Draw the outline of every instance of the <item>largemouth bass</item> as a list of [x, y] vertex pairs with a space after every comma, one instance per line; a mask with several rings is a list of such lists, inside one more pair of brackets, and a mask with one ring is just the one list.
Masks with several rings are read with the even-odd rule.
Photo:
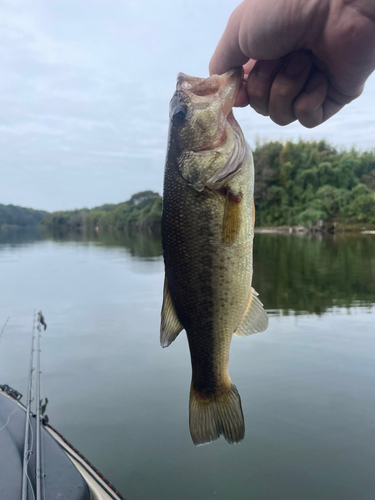
[[241, 130], [231, 111], [242, 79], [242, 70], [237, 68], [221, 76], [214, 75], [206, 79], [192, 77], [179, 73], [177, 80], [177, 87], [170, 104], [170, 130], [165, 170], [162, 219], [162, 238], [165, 268], [164, 296], [161, 317], [161, 345], [166, 348], [177, 336], [182, 329], [186, 330], [191, 355], [192, 373], [189, 407], [189, 421], [191, 437], [195, 444], [203, 444], [215, 440], [222, 434], [229, 443], [237, 443], [244, 438], [244, 422], [240, 397], [228, 374], [229, 349], [233, 334], [244, 336], [265, 330], [268, 325], [268, 318], [251, 284], [253, 271], [252, 253], [255, 212], [253, 200], [254, 174], [252, 155]]

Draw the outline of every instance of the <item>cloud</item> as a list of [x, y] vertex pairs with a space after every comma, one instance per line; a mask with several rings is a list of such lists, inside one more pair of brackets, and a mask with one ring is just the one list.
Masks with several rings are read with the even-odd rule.
[[[0, 61], [2, 72], [0, 83], [0, 203], [11, 203], [53, 210], [96, 205], [106, 202], [120, 202], [143, 188], [161, 190], [168, 128], [168, 105], [175, 88], [175, 78], [178, 70], [198, 76], [208, 75], [208, 62], [227, 20], [237, 1], [209, 0], [203, 3], [197, 0], [112, 1], [100, 0], [13, 0], [2, 3], [0, 21]], [[350, 147], [354, 143], [363, 148], [373, 147], [375, 127], [374, 112], [375, 78], [371, 77], [363, 96], [326, 124], [312, 131], [295, 124], [281, 128], [247, 108], [235, 111], [250, 143], [258, 136], [274, 139], [325, 137], [335, 143]]]

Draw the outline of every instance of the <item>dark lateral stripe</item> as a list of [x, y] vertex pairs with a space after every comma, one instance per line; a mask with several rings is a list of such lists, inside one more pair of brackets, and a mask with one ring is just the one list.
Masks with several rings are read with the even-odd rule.
[[214, 339], [213, 325], [214, 299], [213, 279], [215, 271], [214, 266], [214, 259], [217, 252], [221, 237], [220, 227], [222, 220], [218, 214], [212, 211], [212, 193], [205, 191], [198, 193], [188, 186], [176, 181], [176, 174], [171, 170], [166, 172], [163, 205], [162, 233], [164, 257], [170, 292], [178, 318], [186, 330], [189, 342], [193, 372], [193, 383], [198, 391], [208, 396], [215, 393], [216, 387], [213, 353]]

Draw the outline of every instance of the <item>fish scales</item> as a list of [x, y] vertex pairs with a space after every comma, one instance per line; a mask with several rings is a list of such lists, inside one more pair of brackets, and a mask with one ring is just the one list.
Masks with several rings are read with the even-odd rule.
[[[182, 102], [184, 106], [183, 113], [190, 115], [190, 133], [194, 139], [197, 135], [192, 127], [198, 127], [204, 144], [205, 128], [212, 127], [212, 106], [218, 116], [214, 117], [220, 127], [216, 134], [209, 130], [210, 140], [225, 135], [218, 148], [207, 149], [189, 152], [189, 141], [180, 134], [186, 119], [176, 118], [177, 124], [172, 122], [165, 170], [162, 221], [162, 235], [165, 270], [164, 304], [162, 314], [161, 342], [164, 347], [170, 344], [182, 329], [186, 330], [191, 357], [192, 373], [190, 400], [190, 430], [195, 445], [210, 442], [222, 434], [231, 443], [241, 441], [245, 432], [240, 397], [228, 374], [229, 349], [233, 333], [239, 329], [252, 298], [252, 248], [254, 215], [253, 200], [253, 166], [250, 148], [244, 142], [241, 130], [230, 113], [238, 87], [239, 71], [226, 78], [220, 76], [223, 88], [231, 83], [233, 92], [223, 121], [219, 111], [225, 106], [225, 92], [218, 105], [216, 95], [218, 88], [212, 79], [194, 79], [194, 85], [199, 85], [198, 104], [201, 110], [206, 98], [210, 101], [207, 110], [210, 114], [202, 115], [200, 122], [194, 121], [196, 95], [191, 90], [187, 100], [181, 93], [181, 83], [172, 101], [171, 108], [172, 118], [178, 113]], [[233, 132], [240, 144], [228, 149], [228, 136]], [[228, 175], [219, 179], [231, 158], [232, 164]], [[263, 324], [248, 329], [250, 334], [265, 328]], [[217, 153], [224, 146], [224, 152], [220, 157]], [[184, 134], [189, 138], [189, 126]], [[239, 145], [243, 151], [238, 155]]]
[[[171, 168], [166, 176], [166, 187], [164, 195], [162, 234], [163, 243], [168, 250], [165, 254], [166, 274], [177, 315], [187, 332], [192, 357], [193, 373], [193, 386], [199, 390], [211, 392], [219, 385], [227, 382], [226, 364], [232, 335], [239, 322], [247, 301], [250, 288], [252, 265], [248, 249], [250, 244], [252, 226], [250, 222], [252, 209], [252, 192], [248, 183], [243, 186], [243, 195], [242, 206], [245, 211], [241, 231], [233, 245], [229, 246], [222, 242], [222, 229], [226, 199], [223, 195], [207, 190], [199, 194], [178, 179], [175, 168]], [[236, 303], [240, 296], [241, 304]]]

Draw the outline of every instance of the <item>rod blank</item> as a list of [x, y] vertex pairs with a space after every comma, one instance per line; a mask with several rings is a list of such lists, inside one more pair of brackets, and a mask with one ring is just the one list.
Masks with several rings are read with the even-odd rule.
[[22, 487], [22, 500], [27, 500], [28, 496], [27, 481], [27, 470], [29, 459], [30, 452], [29, 447], [29, 439], [30, 417], [30, 410], [32, 399], [33, 372], [34, 370], [33, 363], [34, 353], [35, 331], [35, 311], [34, 309], [33, 316], [32, 337], [30, 359], [30, 364], [28, 381], [27, 400], [26, 410], [25, 425], [24, 449], [23, 456], [23, 464]]

